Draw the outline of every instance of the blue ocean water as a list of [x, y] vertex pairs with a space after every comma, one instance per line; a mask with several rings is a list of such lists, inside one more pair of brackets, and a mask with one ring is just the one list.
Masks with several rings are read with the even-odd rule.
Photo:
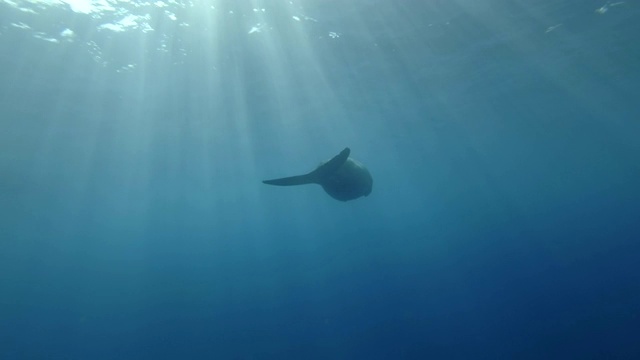
[[[0, 359], [640, 359], [640, 5], [637, 1], [571, 0], [425, 0], [159, 1], [155, 2], [76, 0], [69, 1], [1, 0], [0, 13]], [[314, 185], [286, 188], [263, 185], [261, 180], [307, 172], [347, 147], [374, 175], [372, 195], [348, 202], [335, 201]]]

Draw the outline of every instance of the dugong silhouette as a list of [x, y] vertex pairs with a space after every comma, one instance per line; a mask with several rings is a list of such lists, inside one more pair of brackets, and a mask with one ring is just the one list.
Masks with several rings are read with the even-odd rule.
[[347, 147], [337, 155], [331, 159], [322, 163], [314, 170], [306, 174], [295, 176], [263, 181], [266, 184], [280, 186], [289, 186], [311, 184], [318, 184], [322, 186], [326, 193], [335, 199], [342, 201], [347, 201], [356, 199], [362, 196], [367, 196], [371, 193], [373, 180], [368, 170], [360, 163], [349, 157], [350, 149]]

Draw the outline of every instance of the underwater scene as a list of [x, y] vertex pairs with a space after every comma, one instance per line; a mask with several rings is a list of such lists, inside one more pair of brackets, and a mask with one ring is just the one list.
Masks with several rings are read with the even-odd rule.
[[342, 359], [640, 359], [640, 1], [631, 0], [0, 0], [0, 360], [219, 359], [223, 360]]

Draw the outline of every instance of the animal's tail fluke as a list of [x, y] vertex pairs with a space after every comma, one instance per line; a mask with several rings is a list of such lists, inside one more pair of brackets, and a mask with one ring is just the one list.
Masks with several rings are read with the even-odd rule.
[[263, 183], [266, 184], [280, 186], [292, 186], [299, 185], [312, 184], [317, 182], [317, 177], [314, 171], [308, 174], [295, 176], [269, 180], [264, 180]]

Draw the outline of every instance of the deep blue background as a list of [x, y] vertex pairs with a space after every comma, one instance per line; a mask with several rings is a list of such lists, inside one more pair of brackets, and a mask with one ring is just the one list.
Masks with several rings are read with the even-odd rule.
[[[640, 203], [640, 4], [632, 0], [597, 13], [603, 1], [326, 1], [298, 3], [217, 2], [215, 11], [201, 4], [171, 11], [191, 26], [180, 26], [157, 9], [151, 11], [153, 32], [96, 30], [105, 20], [59, 8], [38, 9], [38, 16], [0, 3], [0, 359], [620, 359], [640, 358]], [[280, 188], [264, 186], [260, 180], [308, 171], [346, 146], [373, 172], [374, 186], [371, 196], [344, 204], [330, 198], [318, 187]], [[66, 27], [76, 32], [73, 41], [47, 42], [32, 36], [39, 30], [57, 34]], [[259, 33], [247, 34], [256, 23], [266, 24]], [[19, 21], [31, 25], [31, 31], [10, 25]], [[303, 14], [316, 20], [292, 21]]]

